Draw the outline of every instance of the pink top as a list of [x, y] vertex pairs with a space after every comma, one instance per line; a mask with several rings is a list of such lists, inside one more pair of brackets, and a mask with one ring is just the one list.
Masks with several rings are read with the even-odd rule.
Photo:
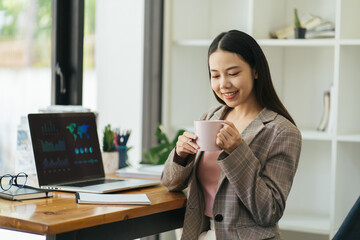
[[197, 170], [197, 176], [202, 187], [204, 196], [205, 204], [205, 215], [209, 217], [213, 217], [213, 212], [212, 212], [214, 200], [221, 171], [221, 169], [217, 162], [218, 157], [222, 151], [205, 151], [204, 152], [199, 162]]

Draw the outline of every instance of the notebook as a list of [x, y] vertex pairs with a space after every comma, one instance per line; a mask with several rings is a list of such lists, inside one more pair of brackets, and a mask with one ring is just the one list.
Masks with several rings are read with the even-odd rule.
[[151, 201], [149, 199], [146, 194], [108, 194], [86, 193], [82, 193], [76, 192], [75, 197], [76, 195], [76, 202], [80, 204], [124, 204], [133, 205], [131, 204], [138, 205], [150, 205]]
[[40, 188], [64, 191], [98, 193], [104, 193], [143, 187], [153, 186], [159, 184], [159, 181], [135, 179], [106, 178], [103, 165], [97, 131], [95, 114], [90, 112], [84, 113], [49, 113], [29, 114], [28, 118], [32, 142], [37, 175]]
[[22, 200], [32, 199], [43, 198], [51, 197], [53, 196], [53, 192], [49, 190], [46, 190], [34, 188], [30, 186], [25, 186], [21, 188], [18, 187], [14, 185], [8, 190], [0, 192], [0, 198], [17, 201]]

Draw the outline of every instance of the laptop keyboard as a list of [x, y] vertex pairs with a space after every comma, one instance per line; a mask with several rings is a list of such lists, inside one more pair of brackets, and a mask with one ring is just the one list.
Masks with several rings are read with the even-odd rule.
[[107, 183], [117, 182], [120, 181], [124, 181], [121, 179], [100, 179], [102, 180], [97, 180], [84, 182], [68, 184], [62, 185], [65, 186], [70, 186], [81, 187], [95, 185]]

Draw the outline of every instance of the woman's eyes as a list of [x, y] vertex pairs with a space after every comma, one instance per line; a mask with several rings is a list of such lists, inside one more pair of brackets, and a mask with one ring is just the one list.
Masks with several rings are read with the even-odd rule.
[[232, 74], [229, 73], [230, 76], [236, 76], [241, 72], [237, 72], [235, 73], [230, 73]]
[[[233, 73], [228, 73], [228, 75], [234, 77], [232, 76], [237, 76], [240, 72], [241, 71]], [[216, 79], [220, 77], [220, 75], [212, 75], [211, 78]]]

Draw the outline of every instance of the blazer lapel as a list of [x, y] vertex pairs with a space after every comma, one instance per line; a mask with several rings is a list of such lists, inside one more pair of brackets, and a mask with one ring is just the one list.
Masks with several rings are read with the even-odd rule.
[[241, 135], [243, 139], [247, 145], [250, 145], [256, 136], [260, 133], [267, 123], [273, 121], [277, 115], [278, 114], [274, 112], [265, 108], [258, 114], [258, 115], [245, 129], [241, 134]]
[[[277, 115], [277, 113], [266, 108], [264, 108], [257, 116], [244, 130], [241, 134], [242, 138], [249, 146], [253, 140], [257, 135], [264, 128], [265, 124], [274, 120]], [[210, 115], [205, 119], [209, 120], [219, 120], [224, 119], [226, 113], [231, 109], [225, 105], [225, 106], [222, 107], [217, 111]]]
[[221, 107], [216, 111], [211, 114], [208, 115], [206, 119], [207, 120], [220, 120], [224, 119], [225, 114], [231, 109], [225, 105], [224, 105]]
[[[277, 115], [277, 113], [268, 109], [264, 108], [257, 116], [244, 130], [241, 134], [242, 137], [245, 142], [249, 147], [251, 143], [259, 133], [260, 133], [267, 123], [273, 121]], [[218, 191], [221, 185], [221, 184], [225, 178], [225, 174], [221, 171], [221, 173], [219, 179], [217, 190]]]

